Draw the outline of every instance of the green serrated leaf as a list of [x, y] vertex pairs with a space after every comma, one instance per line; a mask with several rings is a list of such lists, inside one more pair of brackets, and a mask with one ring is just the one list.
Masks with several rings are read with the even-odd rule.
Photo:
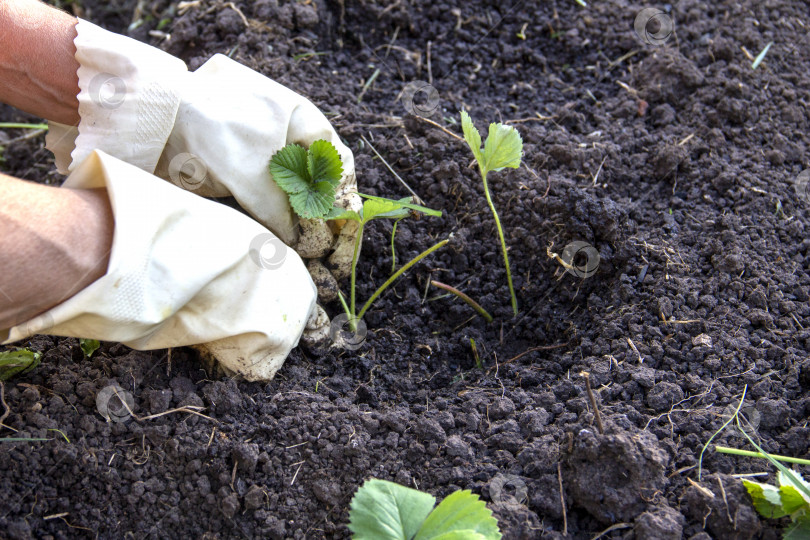
[[396, 201], [376, 198], [374, 199], [368, 199], [364, 201], [362, 215], [364, 223], [376, 218], [392, 218], [396, 219], [408, 216], [409, 210], [403, 207], [402, 203]]
[[755, 508], [761, 515], [767, 518], [778, 518], [787, 515], [782, 508], [782, 502], [779, 489], [771, 485], [743, 479], [743, 483], [752, 499]]
[[480, 133], [474, 125], [470, 116], [466, 111], [461, 111], [461, 117], [462, 129], [465, 140], [471, 149], [476, 159], [481, 167], [484, 165], [482, 156], [481, 147], [482, 143]]
[[474, 531], [470, 530], [462, 530], [458, 531], [453, 531], [436, 536], [431, 540], [487, 540], [487, 537]]
[[36, 352], [26, 349], [20, 349], [13, 351], [6, 351], [0, 352], [0, 381], [4, 381], [8, 380], [12, 377], [34, 368], [40, 363], [41, 353]]
[[352, 220], [360, 222], [362, 221], [362, 218], [358, 212], [352, 210], [348, 210], [335, 206], [330, 211], [323, 219], [330, 220]]
[[419, 530], [414, 540], [435, 540], [450, 532], [471, 531], [482, 536], [486, 540], [500, 540], [502, 536], [498, 528], [497, 521], [485, 504], [479, 497], [468, 490], [454, 492], [446, 497], [427, 518]]
[[513, 168], [519, 168], [522, 156], [522, 140], [518, 131], [513, 127], [498, 123], [492, 123], [489, 127], [489, 133], [484, 146], [483, 159], [486, 171], [498, 171], [506, 167]]
[[[792, 496], [799, 497], [793, 504], [797, 505], [796, 508], [803, 506], [810, 506], [810, 495], [807, 494], [810, 492], [810, 483], [804, 480], [800, 473], [796, 471], [789, 471], [789, 475], [780, 470], [778, 473], [778, 479], [783, 495], [783, 505], [785, 505], [784, 495], [789, 492]], [[796, 510], [785, 510], [790, 513]], [[786, 491], [786, 487], [791, 489]]]
[[272, 158], [270, 162], [269, 169], [274, 181], [288, 194], [300, 193], [308, 190], [311, 183], [308, 166], [307, 150], [301, 146], [294, 144], [289, 144], [277, 152]]
[[370, 195], [358, 193], [358, 195], [366, 199], [371, 200], [391, 202], [395, 202], [401, 207], [407, 208], [433, 217], [442, 217], [442, 211], [431, 209], [427, 207], [411, 203], [411, 198], [407, 197], [396, 200], [389, 199]]
[[309, 146], [307, 166], [310, 177], [314, 183], [327, 181], [334, 187], [338, 186], [343, 173], [343, 168], [340, 156], [336, 148], [329, 141], [323, 140], [316, 140]]
[[79, 341], [80, 347], [87, 358], [90, 358], [94, 352], [100, 348], [100, 342], [97, 340], [88, 339], [80, 338]]
[[368, 479], [357, 492], [350, 503], [350, 518], [349, 529], [353, 532], [353, 540], [410, 540], [430, 513], [435, 503], [435, 498], [429, 494], [425, 493], [390, 482], [376, 479]]
[[293, 209], [300, 217], [308, 219], [321, 218], [325, 216], [331, 209], [335, 199], [335, 188], [328, 181], [323, 181], [318, 183], [306, 190], [298, 193], [289, 194], [290, 203]]

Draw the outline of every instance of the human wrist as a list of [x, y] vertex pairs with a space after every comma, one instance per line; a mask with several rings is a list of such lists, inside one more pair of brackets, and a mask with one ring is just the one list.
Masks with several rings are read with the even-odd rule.
[[34, 0], [3, 0], [0, 4], [0, 100], [19, 109], [49, 120], [72, 125], [78, 123], [78, 78], [74, 44], [76, 19], [66, 13]]

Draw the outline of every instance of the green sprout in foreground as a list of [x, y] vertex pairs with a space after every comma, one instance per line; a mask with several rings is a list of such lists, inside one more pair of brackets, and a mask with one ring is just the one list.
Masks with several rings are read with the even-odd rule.
[[476, 159], [483, 182], [485, 196], [494, 218], [502, 249], [513, 311], [517, 316], [518, 308], [512, 278], [506, 244], [500, 220], [491, 197], [488, 185], [488, 173], [498, 171], [507, 168], [518, 168], [521, 162], [522, 154], [522, 139], [515, 128], [499, 123], [491, 123], [489, 127], [489, 133], [482, 150], [481, 146], [482, 142], [480, 133], [474, 125], [468, 113], [462, 110], [461, 115], [463, 134]]
[[357, 491], [350, 504], [350, 519], [349, 528], [353, 534], [353, 540], [498, 540], [502, 538], [497, 522], [483, 501], [469, 490], [457, 491], [449, 495], [437, 507], [435, 496], [390, 482], [372, 478], [366, 481]]

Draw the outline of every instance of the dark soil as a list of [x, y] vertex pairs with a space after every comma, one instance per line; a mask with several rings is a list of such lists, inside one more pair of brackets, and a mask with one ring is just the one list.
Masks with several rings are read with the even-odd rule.
[[[356, 155], [361, 190], [391, 197], [408, 193], [360, 139], [364, 135], [430, 207], [444, 209], [444, 217], [402, 221], [395, 241], [400, 262], [453, 233], [452, 245], [425, 260], [380, 299], [367, 316], [369, 335], [363, 348], [319, 357], [297, 349], [272, 383], [252, 384], [209, 378], [192, 350], [137, 352], [109, 342], [88, 361], [74, 339], [37, 336], [25, 345], [44, 353], [41, 367], [5, 385], [15, 436], [49, 437], [49, 442], [0, 444], [0, 526], [4, 537], [346, 538], [347, 504], [363, 480], [377, 476], [443, 496], [463, 487], [488, 500], [508, 538], [590, 538], [612, 526], [604, 538], [777, 538], [784, 523], [759, 519], [735, 474], [773, 469], [762, 461], [706, 452], [699, 478], [698, 455], [747, 390], [745, 405], [760, 445], [770, 452], [810, 458], [810, 345], [808, 201], [797, 196], [792, 182], [808, 164], [810, 91], [807, 4], [798, 0], [677, 2], [670, 8], [676, 32], [662, 48], [640, 43], [632, 28], [642, 4], [596, 0], [585, 10], [572, 1], [530, 2], [263, 0], [233, 3], [251, 21], [248, 29], [230, 4], [205, 1], [180, 16], [162, 0], [133, 16], [133, 3], [73, 2], [92, 21], [124, 33], [133, 18], [146, 21], [129, 34], [167, 49], [196, 68], [213, 53], [225, 53], [312, 98], [328, 114]], [[467, 108], [482, 129], [490, 121], [512, 121], [525, 141], [525, 168], [495, 173], [490, 182], [504, 225], [521, 311], [513, 319], [496, 232], [467, 146], [405, 110], [400, 94], [409, 82], [431, 80], [441, 100], [431, 119], [459, 134], [458, 109]], [[132, 394], [137, 414], [157, 413], [185, 404], [204, 405], [212, 420], [177, 412], [147, 421], [106, 422], [96, 409], [96, 393], [113, 383]], [[365, 299], [390, 272], [389, 223], [371, 225], [364, 242], [359, 297]], [[38, 139], [7, 145], [4, 171], [29, 179], [55, 182], [52, 161]], [[557, 254], [571, 241], [584, 241], [599, 250], [600, 268], [586, 280], [571, 275], [545, 253], [550, 243]], [[463, 303], [425, 286], [431, 278], [457, 286], [496, 315], [489, 326]], [[582, 373], [590, 372], [606, 433], [598, 433]], [[739, 434], [727, 429], [714, 442], [748, 448]], [[756, 56], [770, 40], [776, 43], [756, 71], [743, 49]], [[485, 367], [477, 370], [469, 339], [474, 339]], [[6, 107], [2, 119], [24, 119]]]

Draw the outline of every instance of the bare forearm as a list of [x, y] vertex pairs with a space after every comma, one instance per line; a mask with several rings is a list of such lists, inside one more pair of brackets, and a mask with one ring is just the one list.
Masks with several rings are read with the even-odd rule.
[[66, 300], [106, 273], [112, 241], [114, 222], [105, 189], [75, 190], [39, 185], [0, 174], [0, 329], [20, 324]]
[[77, 74], [78, 64], [75, 57], [76, 18], [36, 0], [0, 0], [0, 101], [40, 117], [65, 124], [74, 125], [79, 121], [77, 96], [79, 91]]

